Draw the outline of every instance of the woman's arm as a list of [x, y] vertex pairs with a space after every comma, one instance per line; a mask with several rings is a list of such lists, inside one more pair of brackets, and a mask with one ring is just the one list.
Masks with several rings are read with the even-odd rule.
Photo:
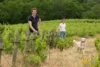
[[57, 32], [58, 32], [60, 28], [60, 24], [56, 31]]

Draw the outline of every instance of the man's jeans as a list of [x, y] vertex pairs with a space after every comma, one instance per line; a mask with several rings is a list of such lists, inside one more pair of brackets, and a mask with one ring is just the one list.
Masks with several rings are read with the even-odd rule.
[[65, 39], [66, 36], [65, 31], [60, 31], [60, 37], [64, 39]]

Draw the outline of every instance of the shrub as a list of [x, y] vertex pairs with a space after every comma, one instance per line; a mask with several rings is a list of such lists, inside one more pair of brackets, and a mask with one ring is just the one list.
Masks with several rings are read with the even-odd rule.
[[59, 38], [58, 42], [57, 43], [56, 47], [60, 49], [60, 51], [62, 51], [66, 45], [66, 43], [64, 39], [63, 38]]
[[30, 65], [37, 67], [38, 67], [41, 61], [41, 60], [40, 56], [34, 55], [30, 55], [28, 59]]
[[98, 52], [99, 51], [100, 53], [100, 39], [98, 37], [95, 41], [95, 46]]
[[40, 55], [41, 60], [45, 60], [46, 56], [47, 51], [46, 53], [46, 51], [47, 47], [45, 39], [41, 40], [41, 39], [42, 38], [38, 37], [35, 42], [35, 55], [36, 53], [39, 57]]
[[69, 47], [73, 46], [73, 38], [71, 37], [67, 37], [65, 43], [66, 41], [66, 45], [65, 48], [69, 48]]

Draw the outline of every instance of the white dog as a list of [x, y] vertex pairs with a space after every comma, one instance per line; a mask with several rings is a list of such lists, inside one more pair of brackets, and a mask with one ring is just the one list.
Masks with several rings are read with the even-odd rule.
[[83, 54], [85, 54], [86, 41], [86, 38], [81, 38], [81, 41], [79, 41], [73, 40], [74, 45], [78, 48], [78, 51], [82, 51]]

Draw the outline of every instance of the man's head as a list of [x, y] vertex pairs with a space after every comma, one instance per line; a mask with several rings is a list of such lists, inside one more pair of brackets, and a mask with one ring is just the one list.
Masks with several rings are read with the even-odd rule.
[[36, 16], [37, 14], [37, 9], [36, 8], [32, 8], [32, 16]]

